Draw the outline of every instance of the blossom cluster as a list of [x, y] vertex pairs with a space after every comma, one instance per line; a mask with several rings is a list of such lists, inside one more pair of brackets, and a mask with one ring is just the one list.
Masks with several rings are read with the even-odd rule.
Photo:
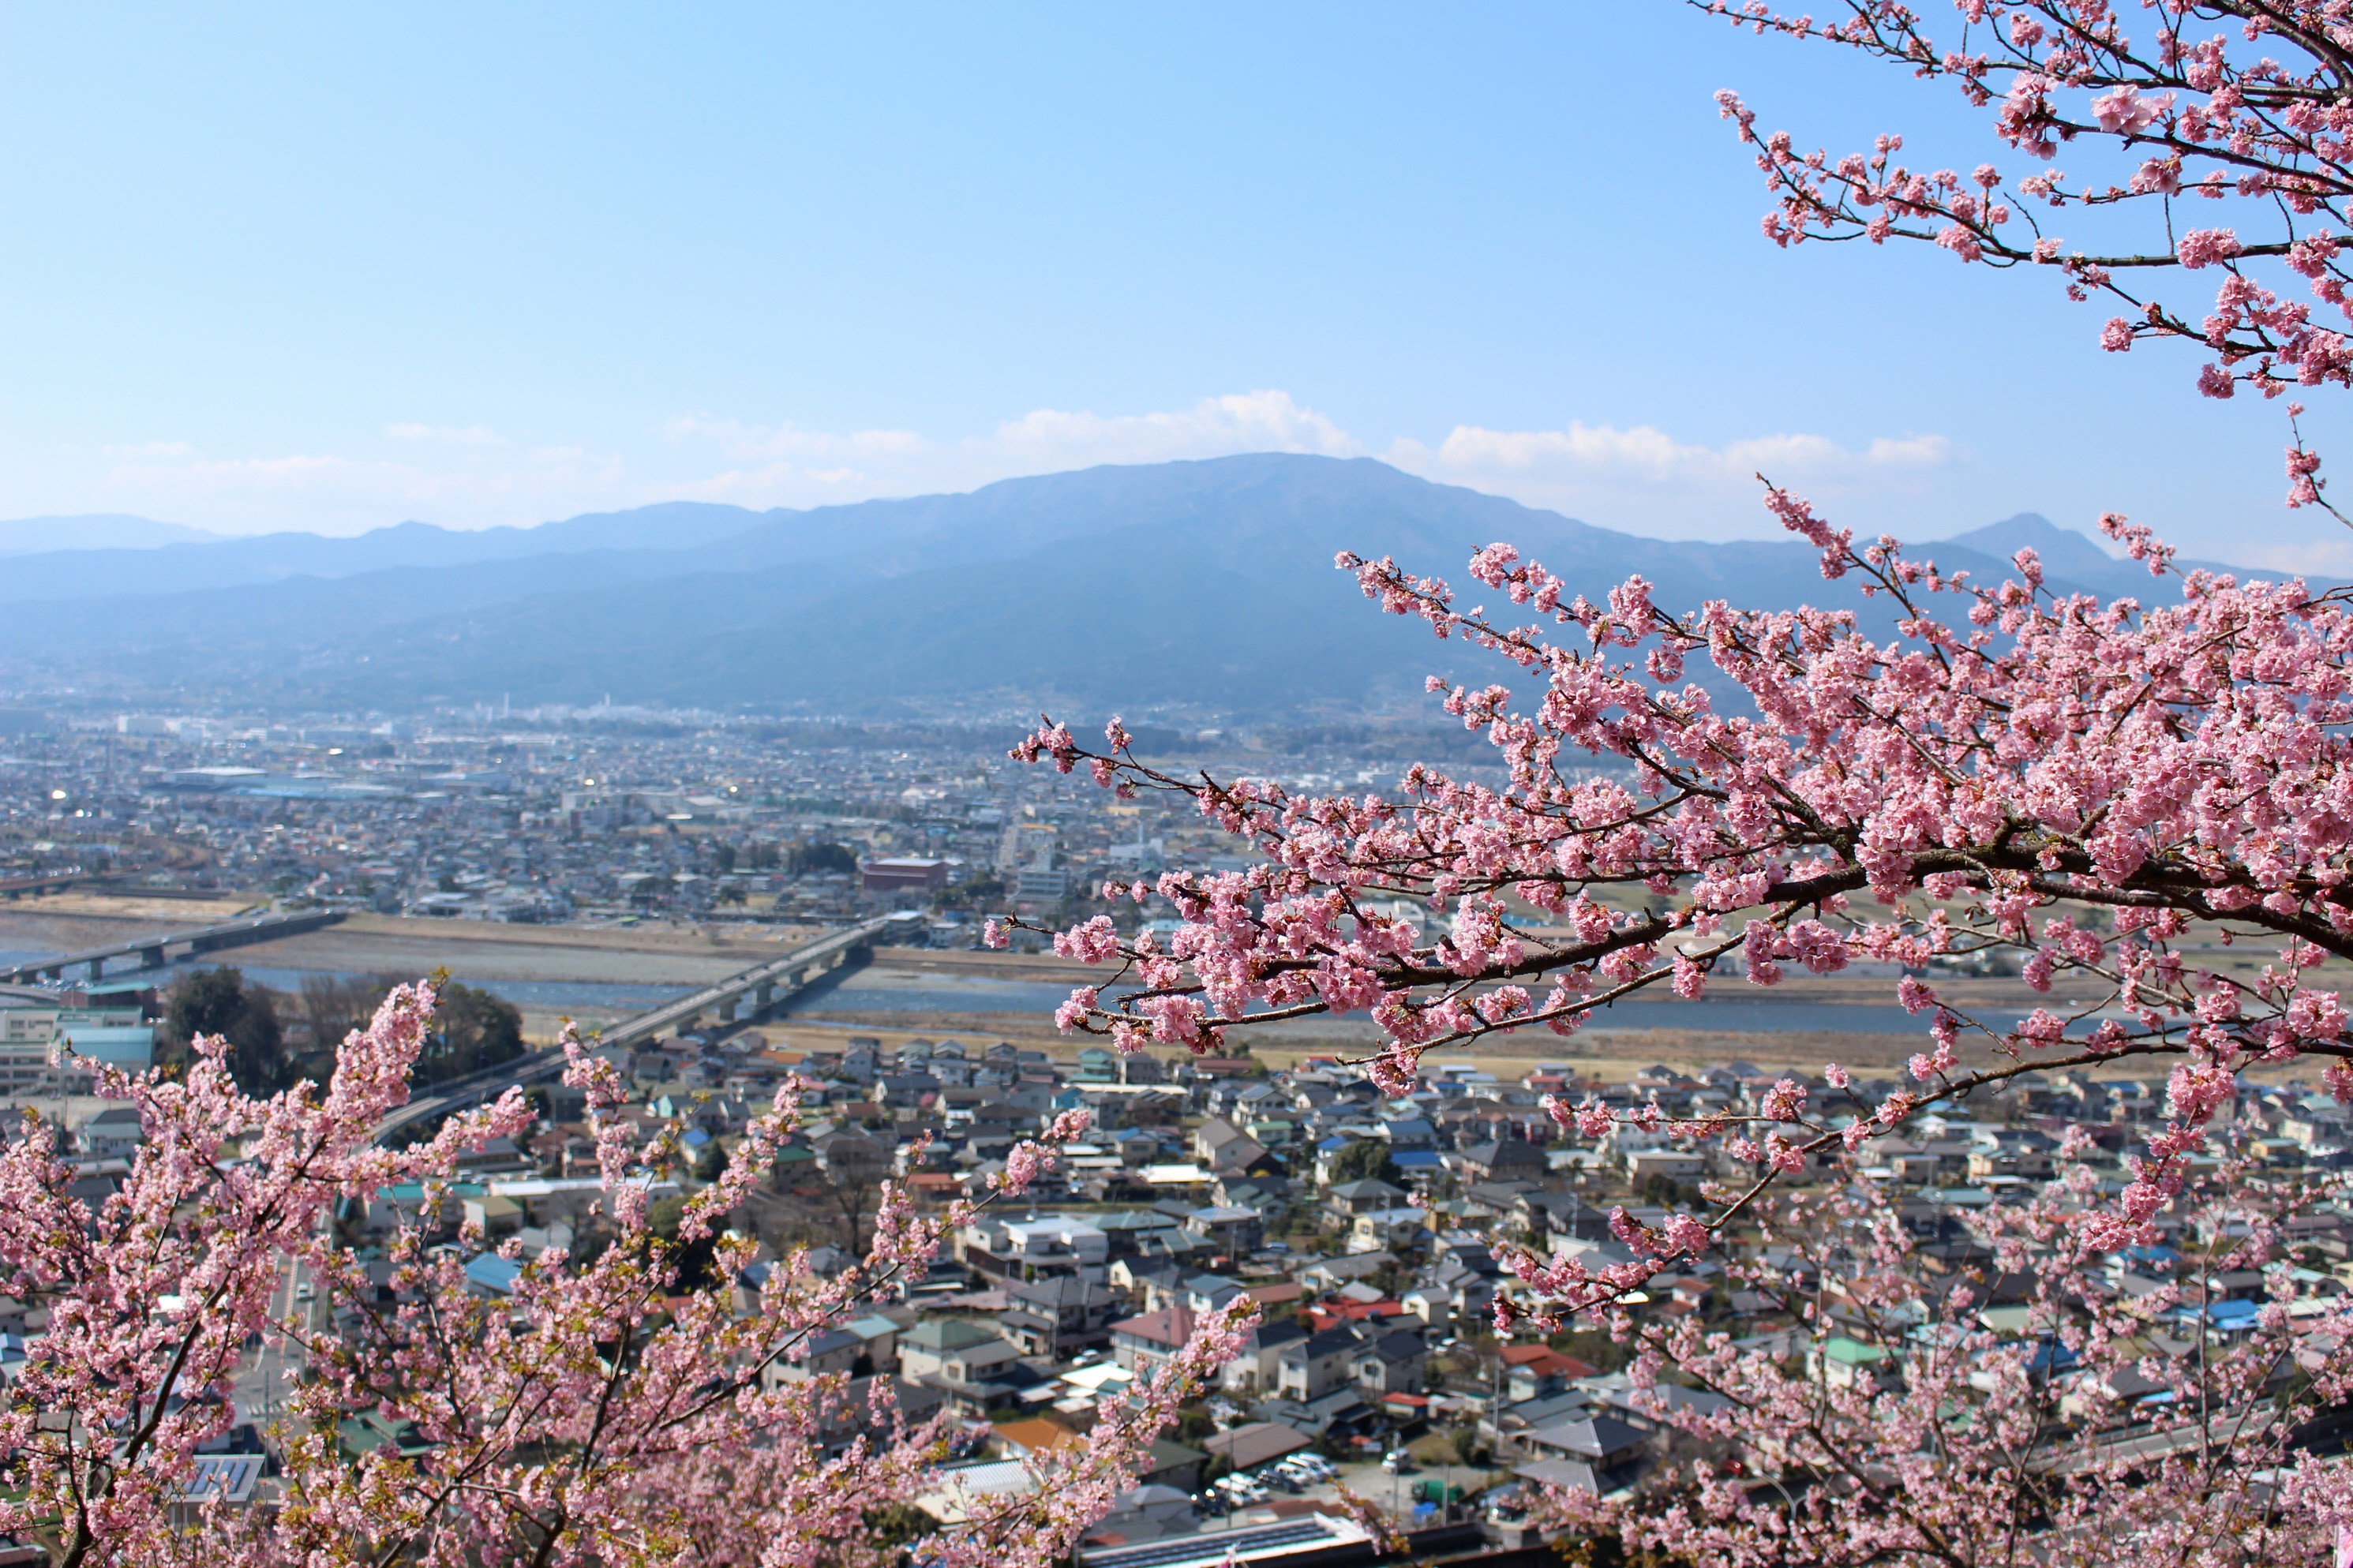
[[[1952, 33], [1935, 37], [1920, 9], [1873, 0], [1846, 0], [1831, 18], [1778, 12], [1762, 0], [1695, 0], [1702, 9], [1746, 29], [1838, 46], [1955, 86], [1970, 104], [1991, 111], [1993, 133], [2031, 169], [2014, 180], [1986, 162], [1965, 173], [1908, 163], [1902, 135], [1882, 134], [1868, 153], [1801, 152], [1788, 132], [1761, 131], [1749, 106], [1730, 90], [1718, 98], [1777, 198], [1763, 230], [1783, 247], [1815, 240], [1914, 241], [1935, 245], [1967, 263], [2052, 268], [2075, 300], [2103, 297], [2124, 308], [2100, 330], [2102, 346], [2118, 353], [2152, 336], [2197, 342], [2211, 353], [2197, 380], [2205, 395], [2226, 399], [2242, 385], [2273, 398], [2294, 386], [2353, 385], [2353, 274], [2343, 257], [2353, 187], [2353, 104], [2344, 94], [2346, 18], [2335, 0], [2261, 0], [2226, 6], [2150, 5], [2141, 29], [2108, 0], [1957, 0]], [[2220, 273], [2211, 309], [2172, 305], [2151, 291], [2173, 271]], [[2292, 506], [2320, 503], [2316, 460], [2299, 438], [2289, 449]], [[2112, 165], [2092, 179], [2073, 178], [2052, 162], [2099, 153]]]
[[[2173, 1122], [2143, 1151], [2137, 1179], [2101, 1222], [2122, 1246], [2178, 1191], [2215, 1105], [2197, 1086], [2255, 1063], [2318, 1058], [2339, 1094], [2353, 1097], [2344, 1010], [2318, 966], [2353, 954], [2353, 620], [2338, 593], [2172, 570], [2168, 551], [2120, 517], [2105, 526], [2179, 592], [2171, 604], [2055, 596], [2028, 550], [2014, 579], [1989, 585], [1828, 526], [1800, 499], [1774, 490], [1771, 506], [1894, 629], [1887, 641], [1868, 634], [1855, 609], [1664, 611], [1638, 577], [1595, 601], [1504, 543], [1473, 557], [1471, 577], [1532, 620], [1462, 605], [1446, 582], [1345, 554], [1339, 563], [1377, 605], [1493, 653], [1543, 683], [1525, 710], [1514, 687], [1433, 684], [1448, 711], [1491, 742], [1509, 775], [1500, 788], [1413, 766], [1395, 795], [1295, 795], [1268, 782], [1165, 775], [1117, 746], [1092, 752], [1049, 721], [1023, 749], [1129, 789], [1178, 793], [1262, 858], [1248, 870], [1106, 884], [1106, 899], [1173, 907], [1175, 933], [1123, 935], [1107, 915], [1054, 934], [1056, 951], [1113, 972], [1073, 994], [1058, 1020], [1133, 1051], [1149, 1043], [1211, 1052], [1233, 1032], [1311, 1015], [1365, 1016], [1383, 1041], [1365, 1065], [1390, 1092], [1410, 1089], [1422, 1054], [1530, 1027], [1570, 1035], [1600, 1006], [1651, 988], [1693, 1001], [1723, 972], [1761, 987], [1867, 960], [1900, 967], [1894, 998], [1930, 1026], [1906, 1089], [1835, 1111], [1776, 1096], [1761, 1130], [1718, 1121], [1666, 1124], [1685, 1137], [1729, 1137], [1758, 1170], [1758, 1187], [1931, 1108], [2030, 1069], [2147, 1057], [2178, 1059]], [[1522, 1260], [1563, 1311], [1618, 1299], [1736, 1215], [1746, 1199], [1636, 1248], [1636, 1263], [1590, 1275], [1575, 1260]], [[2029, 986], [2073, 998], [2019, 1017], [1981, 1016], [1937, 986], [1933, 967], [1994, 952], [2014, 954]], [[2254, 978], [2200, 967], [2193, 932], [2274, 943], [2275, 959]], [[1555, 1106], [1562, 1125], [1594, 1131], [1598, 1109]]]
[[[1676, 1463], [1633, 1496], [1548, 1488], [1546, 1516], [1581, 1538], [1611, 1537], [1630, 1559], [1767, 1566], [2237, 1563], [2328, 1561], [2353, 1510], [2353, 1483], [2323, 1436], [2353, 1383], [2353, 1299], [2300, 1289], [2289, 1222], [2331, 1220], [2325, 1193], [2263, 1175], [2237, 1146], [2180, 1195], [2163, 1247], [2111, 1253], [2080, 1223], [2097, 1182], [2074, 1166], [2022, 1202], [1983, 1209], [1956, 1243], [1932, 1247], [1907, 1226], [1892, 1193], [1856, 1173], [1756, 1210], [1754, 1247], [1725, 1266], [1724, 1284], [1752, 1302], [1742, 1340], [1694, 1318], [1618, 1325], [1635, 1352], [1629, 1369], [1636, 1410], [1657, 1424]], [[2225, 1302], [2215, 1281], [2260, 1279], [2253, 1304]]]
[[[340, 1048], [332, 1079], [259, 1100], [238, 1089], [220, 1039], [200, 1038], [184, 1075], [101, 1073], [101, 1090], [137, 1108], [144, 1140], [118, 1192], [95, 1207], [78, 1197], [53, 1125], [34, 1116], [0, 1152], [0, 1290], [50, 1305], [51, 1326], [0, 1411], [0, 1531], [45, 1542], [66, 1563], [417, 1563], [885, 1564], [900, 1551], [871, 1521], [938, 1488], [944, 1430], [902, 1418], [885, 1380], [795, 1370], [814, 1337], [914, 1283], [977, 1203], [920, 1211], [903, 1186], [885, 1184], [866, 1257], [821, 1279], [803, 1250], [765, 1262], [728, 1217], [769, 1168], [797, 1111], [789, 1093], [744, 1134], [718, 1179], [691, 1193], [670, 1237], [656, 1227], [647, 1199], [653, 1173], [676, 1159], [676, 1129], [645, 1139], [625, 1115], [619, 1075], [567, 1028], [565, 1081], [584, 1090], [600, 1175], [596, 1256], [501, 1250], [517, 1267], [510, 1293], [474, 1290], [459, 1251], [437, 1244], [438, 1216], [463, 1157], [533, 1121], [521, 1090], [449, 1119], [424, 1143], [388, 1149], [375, 1130], [401, 1103], [436, 1005], [431, 985], [401, 986]], [[1058, 1562], [1132, 1481], [1141, 1458], [1248, 1328], [1245, 1311], [1212, 1315], [1167, 1366], [1108, 1405], [1085, 1442], [1041, 1460], [1032, 1492], [992, 1499], [913, 1543], [924, 1561], [956, 1568]], [[239, 1421], [237, 1384], [252, 1346], [299, 1360], [303, 1373], [272, 1434], [282, 1470], [267, 1498], [241, 1512], [195, 1491], [199, 1453]], [[372, 1270], [332, 1240], [336, 1213], [409, 1183], [424, 1194]], [[1012, 1152], [996, 1197], [1018, 1197], [1086, 1124], [1074, 1111]], [[342, 1434], [363, 1415], [403, 1438], [349, 1453]], [[316, 1316], [282, 1300], [296, 1267], [322, 1287]], [[699, 1279], [686, 1273], [687, 1248], [710, 1253]]]

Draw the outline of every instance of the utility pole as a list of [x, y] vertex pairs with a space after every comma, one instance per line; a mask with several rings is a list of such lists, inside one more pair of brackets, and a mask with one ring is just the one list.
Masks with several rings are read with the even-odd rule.
[[1489, 1423], [1493, 1436], [1491, 1458], [1500, 1458], [1502, 1437], [1500, 1426], [1500, 1397], [1503, 1364], [1501, 1345], [1499, 1341], [1494, 1369], [1491, 1375], [1491, 1395]]

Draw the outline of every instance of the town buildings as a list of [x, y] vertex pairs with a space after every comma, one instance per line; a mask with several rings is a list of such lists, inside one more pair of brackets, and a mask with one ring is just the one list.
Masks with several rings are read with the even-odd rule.
[[[795, 1049], [747, 1018], [654, 1043], [625, 1062], [642, 1130], [679, 1125], [683, 1158], [642, 1178], [667, 1197], [691, 1188], [786, 1085], [801, 1095], [804, 1124], [734, 1222], [772, 1268], [799, 1247], [820, 1277], [847, 1263], [881, 1180], [904, 1181], [926, 1203], [985, 1195], [1009, 1152], [1059, 1110], [1085, 1106], [1095, 1124], [1031, 1202], [991, 1208], [961, 1231], [934, 1275], [810, 1341], [776, 1377], [836, 1376], [916, 1417], [946, 1411], [974, 1463], [1001, 1465], [1083, 1436], [1102, 1401], [1170, 1357], [1202, 1313], [1247, 1297], [1263, 1316], [1187, 1431], [1169, 1436], [1112, 1533], [1174, 1540], [1232, 1499], [1207, 1487], [1307, 1454], [1360, 1466], [1401, 1445], [1435, 1445], [1493, 1493], [1529, 1481], [1610, 1492], [1670, 1481], [1702, 1458], [1636, 1398], [1607, 1344], [1493, 1343], [1486, 1326], [1525, 1287], [1498, 1255], [1509, 1247], [1622, 1262], [1612, 1212], [1653, 1224], [1692, 1183], [1746, 1173], [1730, 1144], [1624, 1127], [1581, 1147], [1563, 1142], [1540, 1097], [1595, 1095], [1621, 1110], [1655, 1100], [1668, 1118], [1758, 1113], [1778, 1074], [1741, 1061], [1594, 1079], [1585, 1061], [1533, 1062], [1519, 1075], [1429, 1063], [1414, 1092], [1386, 1100], [1351, 1068], [1025, 1048], [967, 1028]], [[1199, 864], [1229, 851], [1167, 816], [1111, 816], [1108, 800], [946, 749], [878, 753], [703, 731], [653, 738], [488, 729], [408, 733], [198, 725], [22, 740], [0, 768], [1, 847], [21, 907], [61, 883], [414, 913], [437, 920], [611, 924], [668, 913], [754, 925], [832, 922], [903, 902], [930, 915], [929, 941], [968, 943], [974, 914], [1009, 900], [1056, 911], [1115, 868]], [[2128, 1153], [2162, 1118], [2163, 1085], [2127, 1073], [2028, 1075], [2007, 1092], [1861, 1143], [1857, 1169], [1892, 1192], [1925, 1259], [1959, 1273], [1979, 1262], [1968, 1221], [2046, 1181], [2071, 1129], [2101, 1190], [2122, 1184]], [[481, 1155], [430, 1222], [485, 1298], [511, 1291], [522, 1258], [594, 1237], [597, 1190], [579, 1104], [550, 1093], [538, 1128]], [[100, 1203], [140, 1147], [136, 1120], [82, 1098], [88, 1080], [48, 1058], [60, 1037], [89, 1059], [135, 1067], [153, 1058], [153, 1008], [28, 990], [0, 997], [0, 1096], [67, 1110], [75, 1190]], [[1720, 1258], [1654, 1283], [1636, 1321], [1695, 1320], [1745, 1342], [1777, 1347], [1828, 1386], [1900, 1389], [1900, 1355], [1844, 1310], [1833, 1279], [1813, 1323], [1727, 1277]], [[2334, 1195], [2298, 1219], [2298, 1265], [2281, 1279], [2205, 1278], [2171, 1247], [2116, 1255], [2098, 1288], [2137, 1297], [2195, 1287], [2203, 1316], [2168, 1331], [2224, 1332], [2276, 1288], [2315, 1300], [2353, 1285], [2353, 1209]], [[2310, 1086], [2246, 1081], [2227, 1119], [2266, 1168], [2339, 1191], [2353, 1149], [2346, 1109]], [[396, 1190], [343, 1216], [346, 1243], [363, 1248], [424, 1200]], [[0, 1374], [44, 1331], [44, 1306], [0, 1302]], [[2031, 1326], [1997, 1293], [1978, 1313], [1983, 1332], [2014, 1348]], [[346, 1441], [402, 1443], [398, 1425], [358, 1421]], [[2082, 1411], [2136, 1393], [2071, 1388]], [[828, 1441], [853, 1441], [858, 1405]]]

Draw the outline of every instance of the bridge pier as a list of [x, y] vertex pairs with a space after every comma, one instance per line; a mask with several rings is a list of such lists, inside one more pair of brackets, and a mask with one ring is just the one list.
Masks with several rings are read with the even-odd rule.
[[772, 1005], [776, 986], [772, 981], [764, 981], [758, 984], [754, 994], [755, 1008], [759, 1010], [765, 1010]]
[[722, 1023], [732, 1024], [736, 1020], [738, 1006], [738, 997], [729, 997], [720, 1003], [717, 1009], [719, 1019]]
[[195, 930], [148, 934], [117, 943], [55, 954], [10, 966], [0, 973], [20, 981], [37, 977], [61, 981], [68, 972], [79, 972], [86, 966], [92, 980], [102, 979], [106, 963], [138, 956], [142, 969], [153, 970], [167, 966], [169, 946], [185, 943], [192, 953], [208, 953], [233, 947], [311, 931], [343, 920], [340, 911], [321, 911], [244, 919]]

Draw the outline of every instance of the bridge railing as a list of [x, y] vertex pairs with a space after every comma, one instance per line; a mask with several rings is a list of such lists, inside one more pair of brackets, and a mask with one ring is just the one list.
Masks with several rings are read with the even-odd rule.
[[343, 911], [324, 910], [268, 915], [131, 939], [111, 944], [26, 961], [0, 969], [0, 978], [20, 982], [48, 975], [62, 977], [65, 969], [88, 965], [92, 980], [102, 978], [104, 964], [111, 959], [140, 955], [142, 969], [163, 968], [170, 947], [185, 946], [192, 954], [301, 934], [343, 920]]
[[[887, 916], [866, 921], [751, 967], [697, 992], [635, 1016], [597, 1033], [595, 1049], [605, 1050], [631, 1046], [765, 984], [774, 985], [784, 975], [863, 946], [907, 921], [902, 916]], [[492, 1091], [558, 1075], [565, 1061], [561, 1047], [550, 1047], [438, 1086], [392, 1113], [376, 1126], [376, 1138], [445, 1114], [464, 1105], [492, 1098]], [[786, 989], [796, 992], [815, 976], [807, 975]]]

